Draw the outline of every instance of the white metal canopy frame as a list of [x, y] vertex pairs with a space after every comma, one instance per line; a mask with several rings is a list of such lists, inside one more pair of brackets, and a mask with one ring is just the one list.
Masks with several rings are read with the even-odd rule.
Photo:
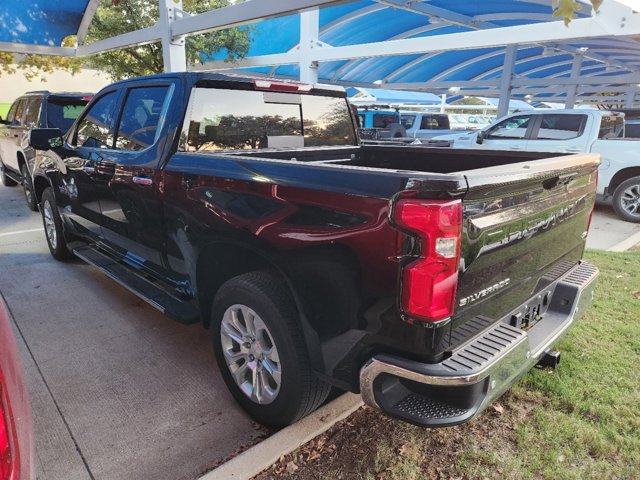
[[[570, 109], [578, 99], [633, 104], [640, 89], [640, 13], [626, 4], [631, 0], [605, 0], [598, 12], [591, 11], [585, 0], [583, 12], [566, 27], [562, 21], [551, 17], [551, 0], [513, 0], [515, 8], [505, 11], [505, 2], [444, 0], [252, 0], [196, 15], [184, 13], [181, 0], [160, 0], [160, 18], [154, 26], [85, 45], [85, 34], [100, 0], [88, 0], [77, 30], [78, 48], [0, 41], [0, 51], [70, 56], [84, 56], [115, 49], [162, 42], [165, 71], [183, 71], [187, 70], [184, 36], [251, 24], [261, 25], [297, 14], [298, 30], [291, 45], [267, 37], [282, 48], [270, 54], [253, 54], [231, 66], [233, 70], [251, 68], [254, 73], [298, 78], [307, 82], [323, 81], [352, 86], [400, 89], [500, 97], [498, 114], [506, 113], [509, 98], [518, 97], [548, 101], [563, 101]], [[229, 70], [231, 65], [214, 59], [194, 69]], [[371, 23], [374, 15], [385, 15], [385, 25]], [[436, 71], [432, 70], [434, 64], [442, 66]], [[393, 24], [397, 18], [405, 24]], [[389, 30], [387, 37], [380, 33]]]

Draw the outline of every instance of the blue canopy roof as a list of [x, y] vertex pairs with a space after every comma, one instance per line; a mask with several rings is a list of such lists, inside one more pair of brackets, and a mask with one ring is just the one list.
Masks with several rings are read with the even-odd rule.
[[64, 38], [77, 33], [89, 0], [4, 0], [0, 6], [0, 42], [18, 43], [34, 45], [55, 46], [61, 46]]
[[[418, 0], [410, 2], [395, 0], [361, 0], [320, 10], [320, 41], [333, 46], [353, 45], [399, 39], [436, 36], [444, 34], [546, 22], [562, 22], [552, 15], [551, 0], [484, 0], [480, 1], [458, 0]], [[320, 81], [362, 85], [384, 82], [384, 86], [393, 87], [393, 83], [422, 82], [431, 80], [448, 81], [478, 81], [478, 95], [482, 95], [483, 80], [500, 78], [505, 60], [505, 47], [498, 47], [448, 51], [444, 44], [441, 52], [324, 62], [319, 65], [318, 76]], [[566, 77], [570, 75], [574, 54], [588, 48], [581, 67], [581, 75], [608, 75], [638, 72], [640, 68], [640, 44], [631, 38], [611, 37], [554, 43], [549, 49], [537, 44], [519, 45], [513, 75], [533, 78]], [[248, 56], [283, 53], [296, 47], [300, 39], [300, 15], [293, 15], [264, 21], [254, 24], [253, 39]], [[253, 71], [297, 78], [299, 69], [297, 65], [283, 65], [278, 67], [259, 67]], [[585, 1], [577, 15], [582, 18], [591, 15], [591, 6]]]

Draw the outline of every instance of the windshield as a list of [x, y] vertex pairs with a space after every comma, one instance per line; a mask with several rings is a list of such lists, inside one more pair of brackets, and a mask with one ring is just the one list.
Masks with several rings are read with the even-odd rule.
[[311, 146], [356, 145], [355, 134], [347, 101], [343, 98], [273, 92], [201, 88], [196, 88], [191, 98], [191, 115], [185, 126], [181, 140], [182, 148], [188, 151], [215, 150], [233, 150], [275, 148], [297, 148]]
[[55, 98], [49, 97], [47, 105], [47, 128], [59, 128], [63, 133], [68, 130], [76, 119], [84, 109], [89, 100], [90, 99], [70, 98]]

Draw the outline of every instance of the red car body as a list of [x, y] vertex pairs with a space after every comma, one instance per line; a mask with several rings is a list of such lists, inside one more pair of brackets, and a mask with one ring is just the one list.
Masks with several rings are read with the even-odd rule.
[[33, 429], [31, 411], [18, 351], [10, 320], [10, 313], [4, 301], [0, 296], [0, 480], [23, 480], [35, 478], [33, 457], [34, 451]]

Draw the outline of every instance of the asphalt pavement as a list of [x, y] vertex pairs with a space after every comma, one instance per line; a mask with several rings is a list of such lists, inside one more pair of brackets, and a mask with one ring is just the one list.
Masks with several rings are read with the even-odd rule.
[[219, 374], [205, 330], [199, 325], [183, 326], [167, 318], [114, 282], [81, 261], [57, 262], [48, 252], [39, 214], [27, 210], [21, 188], [0, 187], [0, 288], [13, 314], [34, 416], [36, 445], [36, 470], [41, 480], [110, 479], [194, 479], [242, 448], [256, 443], [266, 432], [245, 415], [229, 394]]
[[[206, 333], [199, 325], [185, 326], [173, 322], [96, 270], [80, 261], [58, 262], [48, 252], [39, 214], [27, 210], [21, 188], [0, 187], [0, 289], [13, 313], [34, 415], [38, 478], [43, 480], [110, 479], [193, 479], [242, 449], [259, 441], [267, 433], [240, 410], [227, 391], [218, 372]], [[589, 248], [609, 249], [640, 232], [640, 225], [619, 221], [608, 206], [596, 208], [587, 242]]]

